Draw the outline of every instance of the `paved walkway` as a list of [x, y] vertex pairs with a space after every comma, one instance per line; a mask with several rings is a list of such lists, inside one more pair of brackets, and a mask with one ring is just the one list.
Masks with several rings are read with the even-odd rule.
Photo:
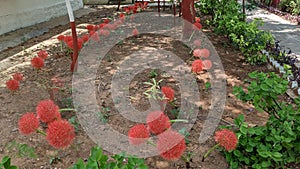
[[260, 18], [264, 21], [264, 25], [261, 28], [261, 29], [269, 31], [273, 34], [276, 39], [276, 40], [280, 40], [280, 45], [291, 49], [294, 54], [300, 55], [300, 25], [297, 25], [290, 22], [274, 14], [262, 9], [258, 7], [251, 11], [246, 11], [247, 16], [247, 20], [252, 20], [255, 18]]

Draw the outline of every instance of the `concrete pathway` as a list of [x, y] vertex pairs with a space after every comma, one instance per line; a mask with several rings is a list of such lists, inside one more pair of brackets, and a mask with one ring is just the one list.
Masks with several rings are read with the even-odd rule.
[[276, 40], [280, 40], [280, 45], [283, 47], [289, 48], [293, 51], [292, 52], [298, 55], [300, 55], [300, 25], [297, 25], [290, 22], [278, 16], [263, 9], [256, 7], [254, 10], [246, 12], [247, 16], [247, 20], [252, 20], [255, 18], [261, 18], [265, 24], [260, 28], [267, 31], [269, 31], [273, 34], [276, 39]]

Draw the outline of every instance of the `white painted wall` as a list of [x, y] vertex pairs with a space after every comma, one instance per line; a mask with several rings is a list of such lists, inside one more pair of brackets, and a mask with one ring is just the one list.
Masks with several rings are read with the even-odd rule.
[[[52, 18], [60, 16], [67, 14], [67, 8], [66, 10], [65, 0], [0, 0], [0, 35], [20, 28], [25, 27], [46, 21]], [[73, 11], [83, 7], [83, 3], [82, 0], [71, 0], [71, 5], [72, 3]]]

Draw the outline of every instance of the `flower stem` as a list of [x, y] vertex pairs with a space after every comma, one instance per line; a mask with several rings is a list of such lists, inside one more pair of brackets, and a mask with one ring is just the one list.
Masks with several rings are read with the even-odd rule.
[[177, 122], [181, 122], [188, 123], [188, 120], [182, 119], [173, 119], [175, 120], [170, 120], [171, 123]]
[[41, 134], [45, 136], [47, 135], [45, 132], [39, 129], [37, 129], [36, 132]]
[[147, 142], [149, 144], [155, 147], [156, 147], [156, 145], [153, 141], [148, 139]]
[[75, 111], [76, 113], [76, 109], [72, 108], [65, 108], [63, 109], [59, 109], [59, 112], [70, 111]]
[[209, 149], [203, 157], [202, 160], [203, 163], [205, 159], [213, 150], [215, 150], [219, 145], [219, 143], [217, 144], [213, 147]]
[[189, 43], [190, 42], [195, 32], [195, 31], [194, 29], [189, 39]]

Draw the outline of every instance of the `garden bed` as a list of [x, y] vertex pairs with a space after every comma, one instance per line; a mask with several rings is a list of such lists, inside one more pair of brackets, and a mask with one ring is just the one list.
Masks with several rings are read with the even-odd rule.
[[[91, 148], [96, 145], [86, 134], [76, 119], [76, 113], [72, 111], [67, 111], [62, 113], [63, 118], [71, 120], [78, 129], [75, 140], [71, 146], [62, 150], [58, 150], [50, 146], [42, 135], [34, 134], [26, 136], [21, 135], [18, 130], [18, 119], [26, 112], [34, 112], [38, 101], [51, 98], [47, 86], [53, 86], [53, 83], [59, 82], [61, 85], [60, 91], [54, 95], [54, 101], [61, 108], [73, 108], [71, 85], [72, 85], [72, 74], [70, 71], [70, 56], [64, 50], [62, 51], [59, 43], [56, 39], [57, 35], [68, 29], [70, 25], [64, 25], [52, 29], [47, 33], [38, 37], [31, 39], [16, 47], [4, 51], [0, 53], [0, 58], [7, 58], [0, 61], [5, 69], [1, 69], [0, 97], [0, 120], [1, 135], [0, 146], [1, 158], [5, 155], [12, 157], [12, 164], [19, 166], [21, 169], [42, 168], [60, 168], [64, 169], [71, 166], [80, 158], [87, 159]], [[174, 53], [189, 64], [190, 50], [177, 41], [169, 37], [165, 37], [143, 34], [136, 37], [130, 37], [110, 50], [109, 56], [116, 56], [103, 59], [101, 66], [98, 69], [97, 82], [100, 86], [101, 94], [96, 95], [103, 114], [101, 119], [112, 125], [116, 129], [122, 133], [126, 134], [129, 127], [133, 125], [130, 121], [125, 121], [114, 107], [109, 90], [110, 86], [111, 73], [116, 71], [118, 65], [126, 55], [135, 51], [140, 47], [151, 47], [164, 49]], [[226, 125], [232, 124], [234, 118], [241, 114], [245, 115], [246, 122], [252, 126], [265, 124], [267, 117], [266, 113], [259, 113], [250, 105], [242, 102], [236, 99], [232, 93], [234, 85], [243, 85], [243, 81], [249, 78], [247, 74], [255, 70], [266, 72], [270, 70], [264, 65], [258, 66], [246, 64], [241, 53], [231, 47], [228, 40], [223, 36], [214, 34], [209, 28], [204, 26], [203, 30], [213, 44], [221, 59], [227, 77], [226, 103], [221, 124]], [[207, 71], [196, 76], [202, 106], [196, 122], [189, 133], [187, 148], [186, 152], [190, 152], [192, 155], [189, 161], [181, 159], [177, 161], [167, 161], [160, 157], [150, 157], [146, 159], [146, 164], [151, 168], [155, 169], [166, 168], [170, 169], [181, 168], [206, 168], [223, 169], [228, 167], [224, 157], [216, 150], [202, 162], [202, 157], [206, 151], [215, 144], [212, 137], [204, 144], [199, 144], [198, 138], [209, 109], [211, 96], [211, 89], [205, 85], [210, 81]], [[153, 75], [152, 70], [145, 70], [134, 78], [130, 85], [130, 89], [131, 103], [138, 109], [143, 110], [147, 108], [148, 102], [143, 93], [146, 87], [143, 83], [151, 80]], [[99, 19], [113, 15], [115, 8], [110, 10], [98, 11], [82, 17], [77, 20], [77, 24], [88, 24], [99, 23]], [[45, 67], [39, 71], [34, 70], [30, 65], [30, 61], [40, 49], [46, 49], [50, 56], [46, 60]], [[16, 72], [21, 72], [25, 78], [21, 84], [19, 90], [13, 93], [9, 92], [5, 87], [5, 82]], [[178, 82], [171, 77], [165, 76], [163, 72], [157, 70], [156, 80], [164, 79], [163, 84], [171, 86], [175, 91], [175, 99], [179, 97], [178, 86]], [[30, 158], [28, 154], [26, 155], [18, 153], [18, 144], [25, 144], [35, 149], [36, 158]], [[180, 106], [180, 101], [179, 99], [172, 105], [167, 106], [167, 114], [171, 119], [174, 118], [173, 110]], [[44, 41], [44, 46], [40, 45], [28, 50], [23, 50]], [[84, 32], [82, 25], [80, 32]]]

